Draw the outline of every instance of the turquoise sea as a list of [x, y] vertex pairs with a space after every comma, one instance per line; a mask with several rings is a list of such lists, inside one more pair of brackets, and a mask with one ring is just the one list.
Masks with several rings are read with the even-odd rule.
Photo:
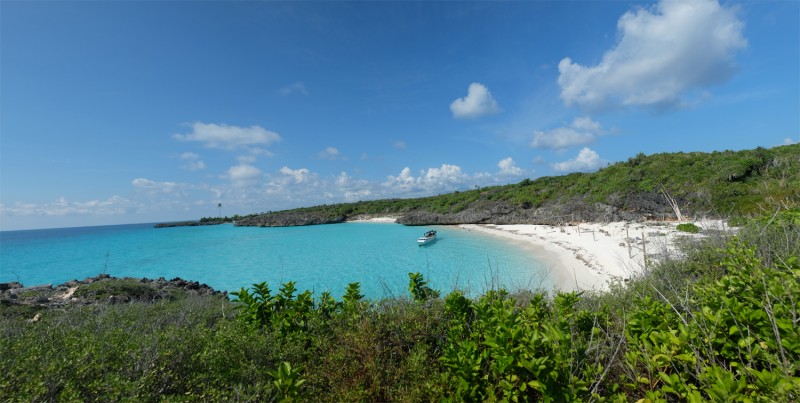
[[[501, 286], [511, 290], [553, 286], [545, 267], [531, 252], [502, 239], [456, 227], [413, 227], [383, 223], [346, 223], [331, 225], [279, 228], [236, 227], [229, 225], [154, 229], [151, 224], [144, 224], [0, 232], [0, 282], [19, 281], [26, 285], [56, 284], [106, 273], [117, 277], [182, 278], [208, 284], [216, 289], [232, 291], [266, 280], [274, 291], [284, 281], [295, 281], [299, 289], [312, 289], [317, 297], [324, 290], [340, 297], [349, 282], [360, 282], [364, 294], [370, 298], [407, 295], [408, 272], [420, 272], [429, 280], [432, 287], [446, 291], [458, 288], [476, 295], [488, 289]], [[437, 229], [439, 236], [435, 243], [420, 247], [415, 239], [427, 229]]]

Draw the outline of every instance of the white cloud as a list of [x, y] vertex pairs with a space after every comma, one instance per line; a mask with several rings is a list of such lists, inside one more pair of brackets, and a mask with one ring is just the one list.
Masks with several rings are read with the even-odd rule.
[[39, 204], [35, 203], [16, 203], [10, 206], [0, 205], [0, 215], [9, 216], [55, 216], [78, 215], [116, 215], [129, 213], [135, 208], [134, 204], [129, 200], [116, 195], [104, 200], [70, 201], [63, 197], [52, 202]]
[[727, 81], [735, 72], [734, 53], [748, 45], [742, 34], [744, 24], [736, 17], [734, 9], [723, 7], [715, 0], [663, 0], [649, 9], [641, 8], [625, 13], [618, 21], [619, 40], [616, 46], [604, 54], [600, 63], [595, 66], [583, 66], [566, 57], [560, 61], [558, 83], [561, 88], [561, 97], [567, 106], [575, 104], [590, 110], [600, 110], [621, 106], [641, 106], [659, 109], [674, 108], [682, 105], [686, 97], [709, 86]]
[[173, 134], [174, 138], [181, 141], [194, 141], [202, 143], [208, 148], [215, 148], [229, 150], [244, 148], [250, 148], [256, 146], [267, 146], [281, 140], [280, 135], [256, 125], [248, 127], [231, 126], [224, 124], [208, 124], [200, 122], [191, 123], [192, 132], [188, 134]]
[[150, 193], [171, 193], [177, 189], [178, 184], [174, 182], [159, 182], [153, 181], [149, 179], [143, 178], [137, 178], [132, 181], [132, 185], [138, 189], [143, 190]]
[[793, 138], [788, 137], [784, 139], [783, 145], [790, 145], [798, 143], [796, 142], [792, 139]]
[[328, 146], [330, 147], [327, 147], [322, 151], [317, 154], [318, 159], [329, 160], [334, 160], [338, 159], [343, 158], [340, 154], [339, 150], [337, 148]]
[[534, 131], [533, 136], [533, 141], [529, 144], [534, 148], [545, 148], [559, 150], [578, 145], [584, 145], [592, 143], [598, 135], [603, 135], [605, 131], [600, 124], [586, 117], [577, 118], [567, 127], [561, 127], [546, 131]]
[[498, 162], [498, 166], [500, 170], [499, 174], [503, 175], [518, 176], [523, 174], [523, 170], [517, 166], [512, 158], [508, 157]]
[[240, 164], [235, 166], [230, 167], [227, 172], [227, 176], [235, 186], [246, 186], [258, 182], [264, 173], [259, 169], [251, 165], [245, 164]]
[[405, 167], [398, 176], [389, 176], [383, 184], [384, 187], [390, 189], [390, 193], [425, 193], [429, 194], [445, 192], [463, 188], [466, 183], [470, 180], [470, 176], [463, 173], [460, 167], [455, 165], [444, 164], [439, 168], [429, 168], [420, 172], [419, 176], [413, 176], [409, 167]]
[[501, 110], [496, 101], [492, 96], [487, 87], [479, 83], [473, 83], [469, 85], [467, 97], [457, 99], [451, 103], [450, 108], [455, 118], [475, 118], [491, 114], [499, 113]]
[[407, 146], [405, 142], [401, 140], [398, 140], [393, 142], [393, 147], [396, 149], [400, 150], [404, 150], [408, 147]]
[[306, 86], [303, 82], [299, 81], [283, 87], [279, 90], [282, 95], [290, 95], [294, 93], [298, 93], [304, 95], [308, 95], [309, 93]]
[[607, 161], [600, 158], [599, 154], [585, 146], [575, 158], [566, 161], [553, 164], [553, 169], [557, 171], [564, 172], [587, 171], [593, 171], [607, 164]]
[[181, 167], [187, 170], [193, 171], [205, 169], [206, 165], [202, 160], [200, 160], [198, 155], [194, 153], [190, 152], [185, 152], [180, 155], [180, 158], [187, 162]]
[[285, 166], [278, 171], [282, 174], [292, 178], [296, 184], [304, 183], [309, 182], [311, 176], [311, 172], [306, 168], [295, 169], [291, 169]]
[[335, 188], [332, 192], [333, 198], [337, 194], [341, 194], [344, 198], [344, 200], [348, 202], [362, 200], [371, 197], [373, 194], [372, 187], [369, 181], [361, 179], [355, 179], [345, 172], [341, 172], [339, 176], [337, 176], [333, 183]]
[[237, 156], [236, 159], [241, 164], [245, 164], [252, 165], [257, 161], [260, 156], [268, 157], [272, 157], [273, 153], [266, 149], [255, 147], [247, 149], [247, 154]]

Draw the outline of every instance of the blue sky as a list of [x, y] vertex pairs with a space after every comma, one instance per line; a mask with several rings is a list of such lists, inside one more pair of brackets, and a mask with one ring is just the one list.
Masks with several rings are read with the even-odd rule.
[[800, 3], [794, 1], [734, 2], [701, 1], [361, 2], [20, 2], [3, 0], [0, 9], [0, 230], [181, 220], [217, 215], [218, 202], [225, 216], [320, 204], [394, 197], [416, 197], [577, 171], [590, 171], [641, 153], [764, 148], [800, 141]]

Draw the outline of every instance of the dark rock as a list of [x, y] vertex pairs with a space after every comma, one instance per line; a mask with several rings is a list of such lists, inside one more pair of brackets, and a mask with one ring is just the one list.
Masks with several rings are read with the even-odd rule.
[[154, 228], [170, 228], [174, 227], [195, 226], [200, 226], [219, 225], [225, 223], [221, 221], [202, 221], [204, 222], [196, 221], [180, 221], [182, 222], [159, 223], [154, 225]]
[[17, 282], [8, 282], [6, 283], [0, 283], [0, 291], [4, 291], [14, 289], [22, 288], [23, 286], [21, 283]]

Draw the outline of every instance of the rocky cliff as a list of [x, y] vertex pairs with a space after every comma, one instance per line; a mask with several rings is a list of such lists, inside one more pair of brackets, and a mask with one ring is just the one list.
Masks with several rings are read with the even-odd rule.
[[551, 202], [536, 208], [529, 208], [504, 202], [478, 202], [461, 211], [453, 213], [434, 213], [422, 210], [409, 212], [401, 216], [396, 222], [406, 225], [419, 225], [492, 224], [540, 224], [555, 225], [568, 222], [599, 222], [660, 220], [674, 217], [671, 209], [664, 200], [660, 200], [654, 195], [643, 194], [628, 198], [618, 205], [587, 201], [582, 198], [574, 198], [561, 203]]
[[[636, 221], [667, 219], [673, 216], [673, 212], [663, 196], [654, 193], [642, 194], [615, 199], [614, 204], [591, 202], [582, 197], [576, 197], [560, 202], [549, 202], [535, 208], [517, 205], [504, 201], [477, 200], [458, 212], [435, 212], [425, 208], [389, 210], [373, 216], [398, 216], [397, 223], [411, 226], [473, 224], [555, 224], [578, 221], [585, 222]], [[236, 226], [297, 226], [338, 223], [358, 217], [363, 218], [362, 213], [343, 214], [339, 212], [329, 212], [311, 209], [281, 211], [248, 217], [237, 222]]]

